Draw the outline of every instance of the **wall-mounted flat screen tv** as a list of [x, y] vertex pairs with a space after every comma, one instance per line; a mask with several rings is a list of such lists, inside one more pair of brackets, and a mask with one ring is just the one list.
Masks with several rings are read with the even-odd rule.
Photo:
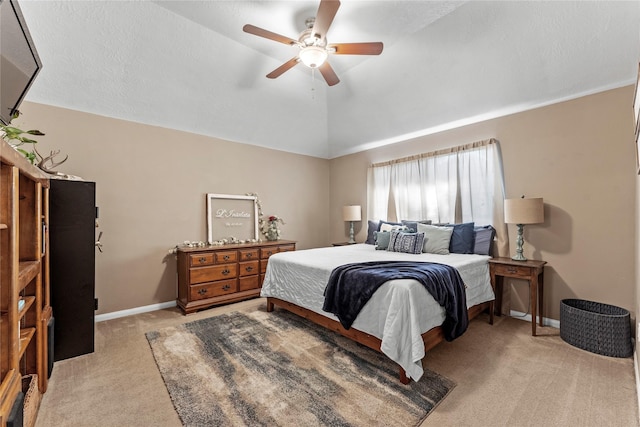
[[42, 66], [22, 13], [16, 0], [0, 0], [0, 120], [5, 124], [9, 124], [15, 111], [17, 110]]

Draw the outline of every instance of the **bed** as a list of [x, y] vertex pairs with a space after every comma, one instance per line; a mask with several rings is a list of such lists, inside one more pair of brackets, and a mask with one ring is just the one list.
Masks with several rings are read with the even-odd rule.
[[274, 254], [270, 257], [260, 295], [267, 298], [267, 311], [271, 311], [277, 305], [383, 353], [399, 365], [400, 381], [406, 385], [411, 379], [419, 380], [423, 373], [422, 360], [428, 350], [445, 339], [441, 326], [445, 318], [445, 311], [417, 280], [401, 279], [388, 281], [380, 287], [358, 315], [351, 328], [345, 329], [333, 314], [323, 311], [324, 291], [332, 271], [336, 267], [349, 263], [380, 261], [407, 261], [432, 262], [450, 265], [458, 270], [466, 288], [467, 307], [470, 319], [489, 308], [489, 321], [493, 324], [493, 307], [494, 293], [490, 280], [488, 263], [489, 255], [455, 254], [442, 255], [423, 253], [416, 255], [375, 249], [374, 245], [363, 244], [311, 249]]

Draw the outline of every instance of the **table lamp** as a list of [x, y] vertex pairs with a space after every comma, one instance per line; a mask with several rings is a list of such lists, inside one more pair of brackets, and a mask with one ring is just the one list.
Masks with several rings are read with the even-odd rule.
[[510, 224], [516, 224], [518, 229], [517, 236], [517, 243], [516, 254], [512, 258], [513, 260], [522, 261], [528, 260], [523, 255], [523, 245], [524, 241], [523, 234], [523, 229], [525, 224], [536, 224], [544, 222], [544, 206], [542, 198], [525, 198], [523, 195], [521, 198], [509, 199], [504, 199], [504, 207], [505, 223]]
[[354, 236], [354, 221], [361, 221], [361, 206], [357, 205], [352, 205], [348, 206], [343, 206], [343, 220], [346, 222], [350, 222], [350, 226], [349, 239], [348, 243], [352, 244], [356, 243]]

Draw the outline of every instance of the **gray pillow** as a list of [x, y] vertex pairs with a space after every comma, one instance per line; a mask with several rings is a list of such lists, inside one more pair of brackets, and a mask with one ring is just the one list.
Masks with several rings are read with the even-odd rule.
[[496, 232], [495, 228], [490, 225], [474, 227], [475, 239], [473, 252], [474, 254], [487, 255], [492, 256], [493, 242]]
[[424, 233], [425, 237], [424, 238], [423, 252], [437, 254], [449, 254], [449, 247], [451, 238], [453, 231], [453, 227], [443, 227], [421, 224], [417, 223], [418, 233]]
[[390, 241], [386, 251], [407, 253], [414, 254], [418, 254], [422, 253], [424, 242], [424, 233], [407, 233], [400, 231], [394, 231], [391, 232]]
[[376, 231], [375, 233], [374, 231], [375, 245], [376, 243], [375, 249], [378, 250], [386, 250], [389, 244], [391, 232], [384, 232]]

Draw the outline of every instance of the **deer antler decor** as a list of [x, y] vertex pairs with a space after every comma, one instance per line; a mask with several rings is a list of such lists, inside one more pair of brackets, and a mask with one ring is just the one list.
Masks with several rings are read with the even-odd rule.
[[[56, 167], [63, 163], [69, 158], [67, 154], [62, 161], [58, 162], [54, 162], [53, 158], [59, 154], [60, 154], [60, 150], [52, 150], [49, 155], [45, 157], [40, 154], [34, 147], [36, 155], [39, 160], [37, 166], [39, 168], [45, 172], [52, 174], [58, 173], [52, 169]], [[47, 162], [51, 162], [50, 166], [47, 166]]]

